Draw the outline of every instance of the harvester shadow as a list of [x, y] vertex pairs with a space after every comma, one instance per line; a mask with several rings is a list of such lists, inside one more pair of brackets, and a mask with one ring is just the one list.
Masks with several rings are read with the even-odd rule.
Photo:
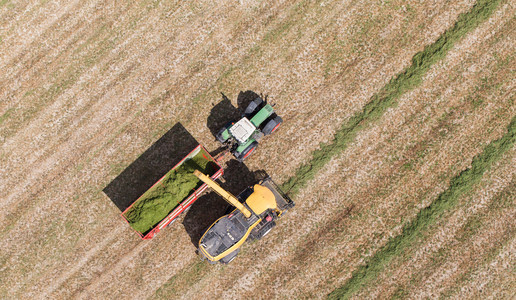
[[173, 127], [158, 140], [105, 187], [103, 191], [122, 212], [136, 200], [158, 180], [163, 176], [193, 149], [199, 144], [195, 139], [180, 123], [176, 123]]
[[[230, 205], [216, 193], [209, 190], [195, 202], [187, 212], [183, 220], [183, 225], [191, 240], [195, 247], [198, 247], [199, 241], [203, 234], [213, 222], [235, 208]], [[230, 160], [225, 168], [224, 175], [225, 182], [219, 183], [222, 187], [236, 196], [247, 187], [256, 183], [261, 179], [265, 178], [268, 175], [262, 170], [252, 172], [244, 164], [234, 160]]]
[[[217, 159], [217, 156], [222, 154], [222, 153], [227, 151], [227, 146], [222, 146], [212, 151], [210, 151], [210, 155], [216, 159]], [[227, 152], [226, 155], [228, 155]]]
[[256, 93], [249, 90], [244, 92], [240, 90], [237, 100], [237, 107], [233, 106], [230, 100], [226, 95], [222, 93], [222, 100], [213, 107], [207, 120], [207, 126], [214, 137], [222, 127], [227, 123], [231, 121], [235, 121], [239, 119], [251, 101], [255, 99], [260, 96]]

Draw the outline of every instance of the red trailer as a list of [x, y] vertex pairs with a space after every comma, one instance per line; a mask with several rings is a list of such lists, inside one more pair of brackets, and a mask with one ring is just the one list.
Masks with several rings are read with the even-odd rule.
[[190, 194], [173, 207], [170, 207], [170, 213], [160, 221], [153, 224], [151, 228], [145, 232], [141, 232], [134, 228], [130, 221], [126, 217], [129, 212], [142, 201], [145, 196], [154, 191], [164, 184], [166, 178], [170, 178], [176, 170], [186, 162], [190, 160], [195, 160], [211, 164], [207, 171], [209, 176], [214, 180], [220, 177], [223, 173], [223, 169], [220, 165], [209, 153], [203, 146], [199, 145], [194, 149], [150, 188], [124, 211], [121, 215], [124, 220], [139, 234], [142, 239], [152, 239], [154, 235], [174, 221], [179, 215], [193, 204], [208, 186], [200, 180]]

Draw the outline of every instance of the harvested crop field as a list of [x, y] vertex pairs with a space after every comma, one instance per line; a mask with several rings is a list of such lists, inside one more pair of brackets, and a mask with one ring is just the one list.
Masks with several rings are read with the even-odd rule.
[[[147, 1], [136, 4], [94, 1], [0, 2], [0, 193], [0, 278], [0, 298], [160, 299], [267, 298], [511, 298], [515, 285], [516, 214], [515, 191], [516, 6], [510, 1], [271, 1], [173, 2]], [[166, 173], [170, 149], [188, 142], [171, 137], [180, 126], [211, 152], [219, 149], [212, 132], [232, 118], [250, 91], [267, 94], [285, 123], [272, 135], [264, 139], [243, 166], [227, 160], [224, 184], [232, 193], [238, 193], [261, 169], [273, 177], [297, 203], [265, 239], [244, 245], [238, 257], [229, 265], [209, 265], [195, 254], [194, 236], [206, 226], [199, 217], [225, 212], [212, 193], [206, 193], [179, 220], [149, 240], [142, 240], [120, 216], [121, 206], [106, 189], [124, 174], [130, 174], [127, 186], [136, 200], [149, 186], [137, 187], [146, 178], [159, 178]]]

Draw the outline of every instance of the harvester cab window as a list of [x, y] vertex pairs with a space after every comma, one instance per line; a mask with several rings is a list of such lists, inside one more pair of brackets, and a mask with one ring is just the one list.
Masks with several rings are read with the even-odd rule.
[[245, 225], [244, 217], [242, 213], [238, 212], [222, 218], [213, 225], [201, 241], [202, 246], [213, 256], [218, 255], [236, 243], [243, 237], [246, 232], [247, 228]]

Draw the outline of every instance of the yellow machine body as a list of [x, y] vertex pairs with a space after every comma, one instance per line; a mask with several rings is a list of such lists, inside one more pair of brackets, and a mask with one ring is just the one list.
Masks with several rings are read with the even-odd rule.
[[236, 256], [239, 251], [241, 246], [250, 236], [254, 239], [259, 239], [268, 233], [271, 228], [275, 226], [275, 219], [282, 215], [284, 211], [294, 206], [293, 201], [279, 189], [275, 183], [269, 178], [263, 180], [253, 186], [245, 190], [250, 193], [242, 192], [238, 198], [225, 190], [217, 183], [197, 170], [193, 173], [229, 203], [237, 208], [227, 215], [220, 218], [211, 225], [202, 236], [199, 242], [199, 252], [212, 263], [219, 262], [228, 263]]
[[265, 187], [255, 183], [254, 187], [254, 191], [246, 200], [247, 205], [255, 214], [260, 215], [268, 209], [277, 210], [277, 205], [275, 196], [272, 191]]
[[[216, 262], [227, 256], [227, 255], [240, 248], [241, 246], [247, 239], [252, 230], [263, 220], [261, 219], [257, 219], [248, 229], [244, 236], [236, 243], [220, 254], [216, 256], [212, 256], [200, 245], [199, 244], [199, 248], [203, 255], [205, 255], [210, 261], [215, 262]], [[216, 223], [221, 219], [228, 216], [224, 216], [220, 218], [209, 227], [203, 235], [200, 240], [201, 241], [203, 240], [205, 236]], [[234, 214], [239, 212], [235, 209], [231, 214]]]

